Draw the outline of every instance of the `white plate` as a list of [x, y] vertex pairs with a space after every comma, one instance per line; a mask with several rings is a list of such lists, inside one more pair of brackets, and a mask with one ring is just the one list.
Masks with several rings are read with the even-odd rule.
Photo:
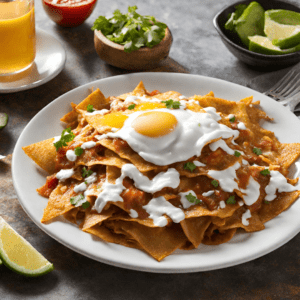
[[263, 126], [275, 132], [281, 142], [300, 142], [300, 123], [296, 116], [273, 100], [251, 89], [221, 80], [195, 75], [167, 73], [136, 73], [99, 80], [77, 88], [63, 95], [51, 103], [37, 114], [24, 129], [16, 145], [13, 155], [12, 168], [13, 182], [21, 204], [31, 219], [50, 236], [71, 249], [95, 260], [121, 267], [143, 271], [166, 273], [194, 272], [218, 269], [239, 264], [252, 260], [268, 253], [286, 243], [300, 231], [300, 200], [274, 219], [266, 223], [266, 230], [250, 234], [245, 233], [237, 234], [230, 242], [217, 246], [208, 246], [200, 245], [198, 249], [187, 251], [178, 250], [159, 263], [142, 251], [104, 242], [99, 239], [81, 231], [75, 226], [66, 222], [59, 221], [46, 225], [39, 223], [48, 200], [36, 194], [36, 189], [45, 183], [45, 174], [22, 152], [22, 147], [60, 134], [63, 128], [58, 119], [71, 109], [70, 102], [80, 103], [89, 93], [89, 88], [100, 88], [105, 96], [116, 95], [132, 91], [141, 79], [149, 91], [156, 89], [162, 92], [172, 90], [180, 92], [186, 96], [192, 96], [196, 94], [205, 94], [213, 90], [216, 96], [230, 100], [238, 100], [253, 95], [255, 100], [261, 100], [261, 105], [268, 115], [274, 118], [274, 123]]
[[66, 53], [63, 47], [59, 41], [55, 38], [43, 30], [36, 28], [36, 57], [33, 65], [29, 71], [23, 73], [27, 75], [23, 77], [15, 76], [17, 79], [13, 81], [9, 81], [2, 77], [0, 77], [0, 93], [11, 93], [34, 88], [43, 84], [49, 81], [59, 74], [64, 67], [66, 59]]

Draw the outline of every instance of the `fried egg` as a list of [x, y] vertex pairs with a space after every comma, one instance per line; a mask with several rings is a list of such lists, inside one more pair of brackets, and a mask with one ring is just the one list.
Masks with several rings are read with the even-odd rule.
[[185, 161], [194, 156], [200, 156], [202, 150], [205, 145], [215, 139], [222, 138], [237, 138], [239, 134], [239, 130], [234, 130], [222, 124], [219, 124], [213, 114], [194, 112], [190, 110], [177, 109], [175, 110], [163, 108], [149, 111], [136, 111], [128, 115], [128, 117], [125, 121], [123, 127], [115, 133], [109, 133], [105, 136], [113, 138], [120, 138], [126, 141], [132, 149], [147, 161], [159, 165], [168, 165], [176, 162]]

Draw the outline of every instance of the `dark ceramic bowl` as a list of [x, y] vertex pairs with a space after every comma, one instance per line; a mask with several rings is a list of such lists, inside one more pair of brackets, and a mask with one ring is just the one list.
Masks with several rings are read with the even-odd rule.
[[[282, 68], [298, 63], [300, 60], [300, 51], [288, 54], [280, 55], [269, 55], [261, 54], [250, 51], [243, 45], [236, 33], [226, 30], [224, 26], [228, 19], [229, 14], [235, 11], [235, 6], [239, 4], [248, 4], [254, 0], [249, 1], [240, 1], [233, 4], [222, 9], [214, 18], [213, 23], [223, 42], [230, 52], [240, 60], [245, 63], [252, 66], [262, 69], [277, 69]], [[295, 11], [300, 13], [300, 4], [297, 6], [288, 1], [266, 0], [257, 0], [258, 4], [259, 2], [265, 10], [274, 9], [283, 9]]]

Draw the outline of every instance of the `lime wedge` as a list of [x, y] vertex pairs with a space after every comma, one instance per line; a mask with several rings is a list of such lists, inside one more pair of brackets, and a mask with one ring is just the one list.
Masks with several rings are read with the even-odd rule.
[[250, 37], [249, 38], [250, 41], [249, 46], [249, 50], [255, 52], [263, 54], [272, 55], [279, 55], [291, 53], [300, 50], [300, 44], [292, 48], [283, 50], [280, 48], [272, 44], [272, 41], [268, 38], [263, 36], [259, 36], [258, 35]]
[[282, 49], [286, 49], [291, 48], [299, 44], [300, 44], [300, 14], [292, 11], [284, 10], [269, 10], [265, 12], [265, 24], [264, 31], [267, 36], [272, 42], [276, 46], [280, 47]]
[[7, 124], [8, 120], [8, 115], [5, 113], [0, 113], [0, 129], [4, 128]]
[[235, 29], [237, 33], [242, 41], [247, 47], [248, 49], [249, 45], [249, 41], [248, 37], [250, 36], [259, 35], [263, 36], [264, 34], [264, 24], [265, 12], [262, 6], [258, 3], [254, 1], [253, 0], [243, 12], [241, 16], [235, 22]]
[[48, 273], [54, 269], [52, 264], [46, 259], [35, 249], [22, 237], [16, 232], [0, 217], [0, 257], [4, 264], [5, 265], [12, 270], [20, 274], [27, 276], [39, 276]]

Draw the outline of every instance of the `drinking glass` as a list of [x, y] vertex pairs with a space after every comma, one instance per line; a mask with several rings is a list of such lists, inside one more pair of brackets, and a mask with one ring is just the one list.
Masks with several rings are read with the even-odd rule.
[[0, 0], [0, 76], [7, 76], [19, 73], [29, 68], [33, 63], [35, 58], [36, 52], [35, 16], [34, 15], [34, 0]]

